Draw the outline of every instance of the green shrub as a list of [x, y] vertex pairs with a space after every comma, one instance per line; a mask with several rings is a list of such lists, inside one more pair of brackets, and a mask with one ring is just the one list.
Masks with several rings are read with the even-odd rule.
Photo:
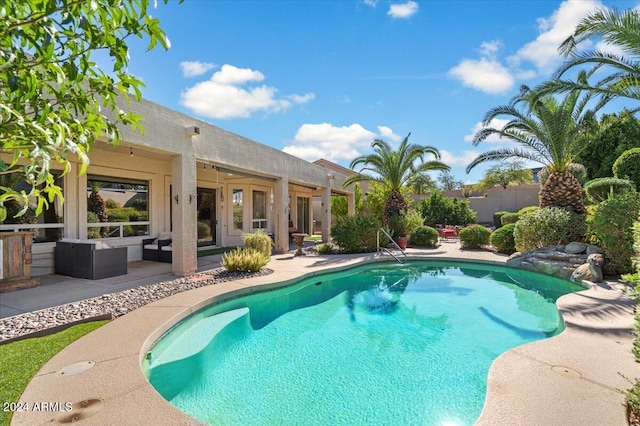
[[437, 230], [431, 227], [425, 226], [420, 226], [410, 235], [409, 244], [417, 246], [434, 247], [438, 241], [439, 234]]
[[89, 211], [87, 213], [87, 222], [90, 223], [99, 223], [99, 219], [97, 214], [93, 212]]
[[331, 254], [333, 253], [333, 249], [331, 245], [326, 243], [317, 246], [316, 251], [320, 254]]
[[598, 203], [607, 199], [610, 194], [621, 193], [634, 187], [634, 185], [630, 180], [608, 177], [604, 178], [593, 179], [585, 184], [584, 188], [588, 201], [594, 203]]
[[390, 218], [389, 223], [389, 227], [392, 232], [392, 237], [406, 237], [412, 234], [414, 230], [423, 225], [423, 219], [420, 213], [415, 209], [410, 209], [406, 212], [394, 217]]
[[460, 240], [462, 248], [472, 249], [476, 249], [481, 248], [484, 246], [489, 245], [491, 233], [489, 229], [481, 225], [471, 225], [460, 230], [459, 235]]
[[509, 223], [494, 231], [491, 235], [490, 240], [490, 244], [495, 247], [497, 251], [501, 253], [505, 253], [509, 254], [515, 252], [515, 240], [514, 235], [515, 223]]
[[501, 220], [502, 226], [509, 224], [513, 224], [517, 222], [518, 221], [520, 217], [519, 213], [509, 213], [502, 215]]
[[445, 225], [465, 225], [475, 223], [477, 218], [477, 213], [469, 207], [469, 202], [466, 200], [460, 201], [456, 198], [445, 198], [440, 192], [436, 191], [427, 199], [422, 200], [420, 207], [420, 211], [424, 219], [424, 225], [434, 227], [438, 224]]
[[331, 232], [334, 241], [341, 251], [347, 253], [353, 253], [372, 252], [377, 249], [377, 231], [380, 226], [379, 222], [372, 216], [364, 215], [356, 215], [352, 216], [347, 216], [337, 219], [331, 227]]
[[221, 263], [229, 272], [258, 272], [269, 262], [270, 257], [256, 249], [238, 248], [237, 249], [226, 253], [223, 255]]
[[272, 250], [272, 242], [271, 237], [261, 230], [259, 230], [253, 233], [246, 233], [242, 236], [245, 249], [254, 249], [264, 254], [268, 257], [270, 257]]
[[113, 209], [122, 207], [121, 205], [112, 199], [107, 199], [105, 202], [105, 206], [109, 209]]
[[613, 164], [613, 172], [615, 177], [630, 180], [635, 186], [636, 190], [640, 191], [640, 148], [635, 147], [624, 152]]
[[633, 253], [633, 233], [632, 226], [640, 211], [640, 198], [634, 189], [620, 194], [614, 194], [609, 198], [597, 205], [594, 210], [593, 215], [589, 217], [589, 234], [591, 242], [602, 248], [606, 259], [604, 267], [604, 271], [609, 274], [631, 273], [633, 269], [632, 261]]
[[539, 210], [541, 208], [538, 206], [530, 206], [522, 208], [517, 212], [520, 217], [522, 217], [526, 215], [531, 214]]
[[585, 216], [577, 214], [570, 210], [558, 207], [543, 207], [531, 214], [526, 215], [519, 220], [515, 225], [514, 231], [515, 245], [516, 250], [522, 252], [529, 251], [538, 248], [562, 244], [566, 244], [573, 241], [584, 241], [586, 230], [586, 225]]
[[197, 238], [199, 239], [203, 239], [208, 237], [211, 236], [211, 227], [206, 223], [198, 221], [197, 224]]
[[501, 217], [502, 218], [505, 214], [508, 214], [512, 212], [504, 211], [498, 211], [493, 213], [493, 218], [494, 226], [496, 229], [501, 227], [502, 225]]

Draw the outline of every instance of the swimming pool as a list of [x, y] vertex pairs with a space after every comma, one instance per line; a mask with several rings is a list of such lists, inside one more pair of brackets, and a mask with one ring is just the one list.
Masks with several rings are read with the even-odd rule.
[[488, 369], [494, 359], [510, 348], [552, 336], [562, 331], [563, 325], [554, 302], [561, 295], [583, 289], [577, 285], [550, 277], [493, 265], [419, 261], [404, 265], [376, 263], [306, 279], [289, 287], [235, 299], [203, 309], [175, 326], [152, 348], [150, 358], [142, 365], [150, 382], [163, 397], [193, 417], [210, 424], [410, 424], [457, 425], [472, 424], [480, 414], [484, 400]]

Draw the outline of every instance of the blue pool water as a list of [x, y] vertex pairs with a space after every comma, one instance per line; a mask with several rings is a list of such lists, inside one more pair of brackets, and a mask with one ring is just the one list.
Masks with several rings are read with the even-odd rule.
[[319, 275], [288, 287], [232, 300], [203, 309], [176, 326], [152, 348], [151, 359], [143, 365], [150, 382], [165, 399], [192, 416], [211, 425], [385, 425], [471, 425], [481, 413], [485, 395], [487, 375], [492, 360], [510, 348], [558, 334], [564, 327], [554, 302], [561, 295], [583, 289], [577, 285], [550, 277], [491, 265], [438, 262], [412, 262], [408, 264], [372, 264], [341, 272]]

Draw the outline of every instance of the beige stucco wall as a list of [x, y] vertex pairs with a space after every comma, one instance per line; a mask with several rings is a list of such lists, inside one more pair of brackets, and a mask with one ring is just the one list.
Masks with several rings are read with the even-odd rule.
[[[330, 191], [334, 193], [350, 193], [342, 187], [345, 177], [322, 167], [151, 102], [143, 100], [128, 107], [144, 117], [145, 134], [139, 133], [127, 127], [122, 129], [123, 137], [118, 147], [99, 141], [89, 155], [90, 163], [86, 174], [78, 176], [78, 165], [74, 164], [70, 173], [65, 176], [64, 238], [87, 238], [87, 175], [143, 180], [149, 182], [149, 236], [156, 236], [171, 230], [170, 210], [173, 216], [174, 247], [181, 247], [180, 254], [174, 257], [174, 272], [181, 274], [194, 272], [196, 265], [195, 231], [196, 219], [195, 199], [198, 187], [215, 189], [217, 197], [224, 193], [224, 201], [219, 200], [216, 205], [217, 227], [217, 245], [224, 246], [241, 245], [241, 232], [251, 232], [252, 215], [251, 192], [256, 190], [274, 194], [274, 201], [267, 210], [268, 231], [275, 234], [277, 247], [282, 250], [289, 248], [288, 221], [297, 222], [296, 197], [311, 197]], [[34, 244], [33, 276], [53, 273], [53, 251], [56, 243]], [[129, 261], [142, 259], [142, 236], [122, 238], [109, 238], [107, 242], [112, 246], [127, 246]], [[231, 229], [232, 217], [231, 201], [234, 188], [244, 191], [243, 231]], [[200, 134], [190, 136], [185, 128], [199, 126]], [[172, 184], [179, 200], [171, 199], [169, 195]], [[309, 230], [314, 217], [310, 202]], [[216, 171], [213, 167], [223, 167], [225, 172]]]

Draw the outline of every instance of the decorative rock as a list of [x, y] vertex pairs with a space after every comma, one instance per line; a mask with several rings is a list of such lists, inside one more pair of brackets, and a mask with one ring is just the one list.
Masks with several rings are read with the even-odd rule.
[[223, 268], [218, 268], [213, 270], [202, 272], [189, 277], [185, 277], [174, 280], [152, 284], [101, 296], [81, 301], [0, 319], [0, 341], [16, 338], [32, 333], [81, 320], [81, 319], [98, 317], [107, 314], [117, 317], [125, 314], [147, 304], [187, 290], [239, 279], [271, 274], [272, 270], [265, 268], [256, 273], [229, 273]]
[[600, 254], [604, 254], [604, 251], [599, 247], [595, 245], [589, 244], [587, 244], [586, 253], [588, 255], [596, 253]]
[[593, 253], [588, 255], [587, 260], [588, 262], [592, 263], [597, 266], [602, 267], [604, 264], [604, 255], [600, 253]]
[[581, 265], [573, 271], [570, 278], [572, 282], [580, 284], [584, 280], [591, 281], [591, 276], [590, 265], [587, 263]]
[[571, 242], [565, 246], [565, 253], [576, 254], [580, 254], [585, 252], [587, 248], [587, 245], [583, 243], [577, 242]]
[[[523, 253], [515, 253], [507, 259], [507, 265], [513, 267], [539, 272], [580, 283], [583, 279], [598, 282], [602, 280], [602, 265], [604, 262], [604, 256], [600, 254], [601, 250], [596, 246], [575, 242], [564, 246], [555, 246], [542, 248]], [[591, 257], [589, 261], [588, 251]]]

